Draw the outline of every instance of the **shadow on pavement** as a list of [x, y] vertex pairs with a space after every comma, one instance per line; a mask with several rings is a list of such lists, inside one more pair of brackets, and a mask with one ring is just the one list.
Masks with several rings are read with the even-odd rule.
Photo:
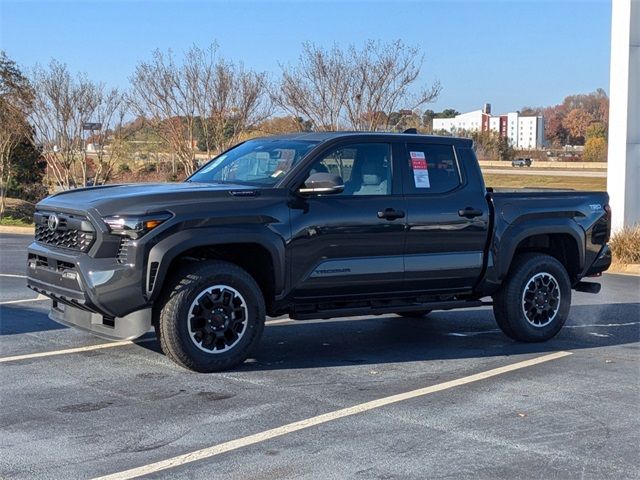
[[[527, 344], [512, 341], [498, 330], [490, 308], [467, 310], [432, 312], [427, 318], [402, 318], [394, 315], [354, 319], [339, 319], [317, 322], [295, 322], [273, 325], [266, 328], [261, 342], [253, 357], [256, 362], [248, 362], [240, 367], [239, 371], [253, 371], [329, 367], [350, 365], [396, 363], [538, 353], [570, 349], [574, 350], [628, 344], [640, 341], [640, 303], [613, 303], [601, 305], [574, 305], [567, 323], [557, 337], [545, 343]], [[67, 328], [47, 319], [48, 306], [20, 305], [0, 305], [0, 336], [63, 329]], [[158, 341], [138, 343], [144, 349], [161, 354]]]
[[268, 328], [255, 355], [256, 363], [244, 363], [240, 370], [298, 369], [363, 364], [395, 363], [482, 357], [583, 349], [626, 344], [640, 341], [640, 303], [615, 304], [572, 307], [570, 319], [557, 337], [545, 343], [529, 344], [514, 342], [497, 329], [491, 309], [467, 311], [434, 312], [425, 318], [375, 317], [362, 320], [344, 320], [336, 322], [284, 324]]
[[[365, 364], [377, 364], [472, 358], [585, 349], [628, 344], [640, 341], [640, 302], [602, 305], [573, 306], [569, 320], [557, 337], [545, 343], [528, 344], [512, 341], [498, 329], [491, 308], [431, 313], [427, 318], [403, 318], [396, 315], [354, 319], [336, 319], [326, 322], [301, 321], [268, 326], [254, 356], [255, 362], [246, 362], [236, 371], [259, 371], [332, 367]], [[146, 342], [139, 345], [145, 349], [160, 353], [158, 342]]]
[[49, 302], [39, 302], [40, 304], [35, 303], [31, 305], [27, 304], [18, 304], [0, 305], [0, 336], [30, 333], [41, 331], [55, 330], [67, 328], [53, 321], [48, 318]]

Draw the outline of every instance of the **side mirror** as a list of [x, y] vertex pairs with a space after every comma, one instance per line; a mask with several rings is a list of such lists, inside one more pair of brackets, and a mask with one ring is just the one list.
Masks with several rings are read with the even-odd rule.
[[330, 173], [321, 172], [310, 175], [307, 179], [303, 187], [299, 189], [299, 193], [306, 194], [330, 194], [341, 193], [344, 189], [344, 183], [341, 177]]

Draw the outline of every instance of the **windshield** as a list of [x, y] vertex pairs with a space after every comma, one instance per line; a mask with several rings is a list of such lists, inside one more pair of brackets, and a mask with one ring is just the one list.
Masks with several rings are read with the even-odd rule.
[[273, 186], [301, 160], [317, 143], [308, 141], [276, 140], [260, 139], [258, 140], [249, 140], [213, 159], [187, 180], [194, 182], [231, 183]]

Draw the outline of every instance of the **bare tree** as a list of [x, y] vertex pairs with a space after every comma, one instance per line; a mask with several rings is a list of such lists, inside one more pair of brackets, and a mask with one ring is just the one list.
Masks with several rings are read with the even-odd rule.
[[343, 128], [358, 130], [375, 130], [381, 127], [389, 128], [391, 113], [399, 109], [415, 110], [427, 103], [436, 99], [441, 89], [438, 81], [430, 86], [416, 87], [423, 63], [423, 57], [418, 48], [408, 46], [398, 40], [390, 43], [369, 41], [360, 49], [350, 45], [345, 51], [337, 46], [327, 50], [306, 42], [296, 67], [283, 67], [280, 89], [274, 96], [279, 106], [292, 115], [309, 118], [316, 130], [337, 130]]
[[418, 48], [407, 46], [399, 40], [387, 44], [368, 41], [360, 51], [353, 46], [349, 47], [348, 60], [350, 67], [348, 94], [345, 107], [349, 125], [353, 130], [376, 130], [379, 126], [390, 127], [388, 122], [392, 112], [400, 109], [413, 111], [436, 99], [440, 92], [441, 88], [438, 82], [430, 86], [424, 86], [416, 93], [411, 92], [411, 87], [418, 81], [424, 58]]
[[194, 46], [188, 51], [185, 57], [184, 71], [186, 82], [195, 93], [196, 113], [200, 122], [201, 136], [207, 154], [222, 151], [238, 141], [241, 136], [253, 128], [272, 114], [273, 106], [267, 90], [266, 74], [246, 70], [242, 64], [237, 64], [218, 57], [215, 43], [204, 50]]
[[131, 80], [132, 86], [130, 102], [135, 112], [146, 119], [182, 164], [187, 174], [192, 173], [195, 167], [195, 154], [197, 150], [197, 140], [201, 141], [203, 149], [209, 154], [226, 148], [237, 141], [245, 133], [271, 114], [271, 103], [268, 95], [265, 75], [246, 70], [242, 67], [217, 56], [217, 47], [212, 45], [206, 49], [193, 46], [185, 55], [181, 64], [177, 63], [172, 52], [155, 51], [150, 62], [140, 62]]
[[[114, 166], [117, 162], [124, 159], [122, 153], [125, 151], [122, 144], [125, 140], [123, 133], [123, 125], [128, 112], [127, 105], [124, 100], [124, 96], [117, 88], [103, 91], [92, 118], [94, 122], [101, 125], [100, 129], [92, 133], [91, 138], [95, 147], [95, 163], [93, 167], [93, 181], [96, 186], [105, 183], [110, 179]], [[88, 162], [84, 161], [82, 165], [85, 180], [88, 174], [87, 170]]]
[[278, 92], [274, 96], [277, 104], [292, 116], [309, 118], [316, 130], [337, 130], [341, 128], [342, 113], [347, 99], [349, 82], [349, 66], [343, 51], [337, 46], [327, 50], [310, 43], [304, 43], [302, 53], [296, 66], [292, 67], [282, 67], [282, 77]]
[[67, 189], [80, 184], [86, 185], [89, 173], [88, 159], [84, 147], [84, 124], [90, 122], [97, 122], [102, 124], [101, 130], [97, 133], [98, 138], [106, 136], [112, 125], [114, 114], [122, 103], [121, 94], [116, 90], [107, 91], [102, 83], [94, 83], [81, 73], [73, 77], [66, 66], [52, 59], [47, 69], [37, 65], [31, 75], [35, 93], [31, 118], [36, 130], [36, 139], [42, 146], [49, 170], [53, 175], [59, 187]]
[[175, 63], [174, 54], [169, 50], [166, 54], [157, 49], [153, 54], [150, 62], [142, 62], [137, 66], [134, 74], [131, 79], [131, 91], [128, 99], [132, 109], [136, 114], [145, 118], [160, 137], [177, 157], [187, 174], [191, 174], [195, 168], [196, 137], [195, 132], [196, 93], [188, 84], [180, 66]]
[[33, 99], [33, 90], [27, 79], [14, 62], [7, 57], [4, 51], [0, 51], [0, 219], [4, 216], [7, 188], [11, 180], [13, 172], [11, 159], [14, 151], [19, 144], [32, 137], [32, 129], [27, 120]]

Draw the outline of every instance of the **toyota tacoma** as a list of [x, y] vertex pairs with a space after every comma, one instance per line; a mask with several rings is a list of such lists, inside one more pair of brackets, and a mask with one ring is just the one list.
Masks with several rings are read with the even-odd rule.
[[223, 371], [242, 363], [259, 342], [267, 316], [288, 315], [292, 320], [386, 314], [421, 317], [433, 310], [446, 310], [492, 304], [497, 324], [508, 337], [523, 342], [544, 342], [558, 333], [568, 317], [573, 290], [598, 293], [600, 285], [582, 279], [598, 276], [611, 265], [609, 241], [611, 213], [607, 193], [526, 189], [508, 191], [486, 188], [471, 140], [413, 134], [331, 132], [294, 134], [247, 140], [206, 163], [183, 183], [108, 185], [75, 189], [50, 196], [37, 204], [35, 241], [28, 247], [28, 287], [52, 299], [50, 319], [111, 339], [135, 339], [154, 327], [163, 352], [178, 364], [199, 372]]

